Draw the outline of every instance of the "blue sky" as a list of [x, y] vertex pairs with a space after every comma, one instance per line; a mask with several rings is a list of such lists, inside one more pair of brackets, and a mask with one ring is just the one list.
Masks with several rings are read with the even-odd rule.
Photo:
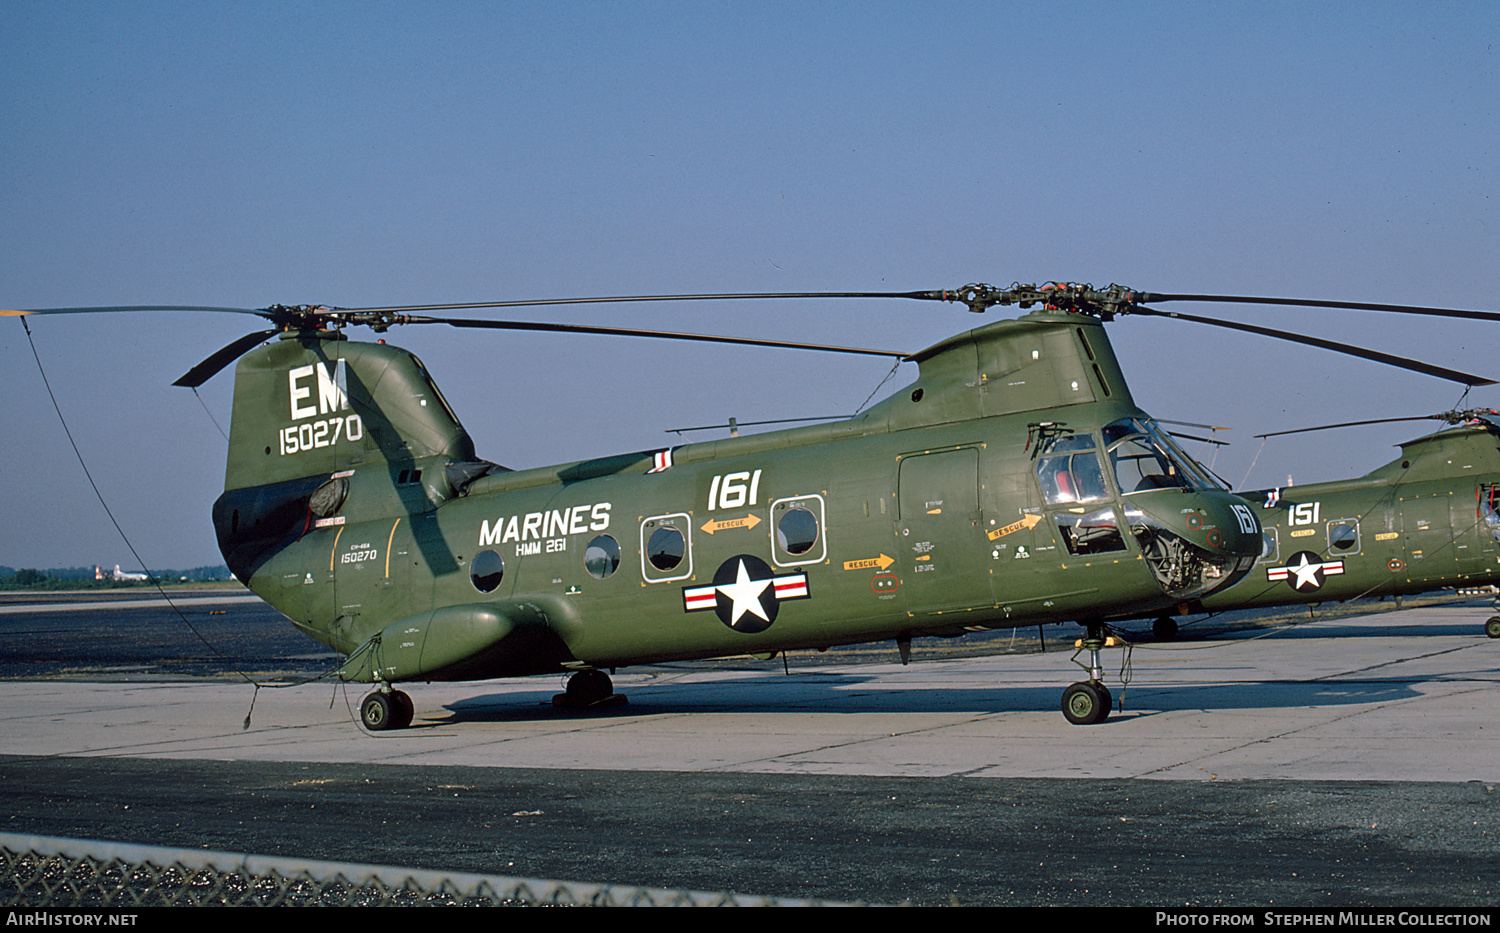
[[[1492, 3], [478, 3], [11, 3], [0, 4], [0, 305], [11, 308], [158, 303], [259, 307], [275, 303], [381, 304], [704, 291], [902, 290], [1066, 279], [1158, 291], [1277, 295], [1499, 309], [1500, 8]], [[636, 341], [408, 328], [388, 338], [420, 353], [487, 458], [518, 468], [668, 444], [667, 427], [853, 412], [889, 370], [881, 361]], [[208, 511], [222, 484], [230, 374], [193, 393], [168, 384], [200, 359], [259, 323], [233, 315], [32, 319], [36, 347], [90, 469], [146, 562], [167, 568], [218, 562]], [[1233, 447], [1203, 454], [1226, 479], [1253, 487], [1362, 475], [1423, 429], [1410, 424], [1258, 443], [1251, 434], [1319, 423], [1443, 411], [1460, 401], [1458, 387], [1356, 360], [1189, 324], [1129, 318], [1110, 327], [1138, 403], [1160, 418], [1229, 425]], [[0, 318], [4, 405], [0, 565], [132, 564], [88, 487], [47, 399], [19, 321]], [[899, 302], [826, 302], [537, 310], [518, 317], [703, 331], [916, 350], [977, 322], [959, 307]], [[1350, 341], [1500, 378], [1492, 326], [1341, 312], [1177, 307]], [[1500, 391], [1480, 388], [1465, 403], [1500, 407]]]

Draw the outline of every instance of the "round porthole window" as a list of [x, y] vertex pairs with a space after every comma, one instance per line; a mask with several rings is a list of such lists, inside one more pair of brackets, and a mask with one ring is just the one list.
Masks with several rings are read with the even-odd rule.
[[819, 531], [817, 519], [811, 511], [805, 508], [798, 507], [787, 510], [777, 523], [777, 541], [782, 550], [793, 555], [801, 555], [811, 550], [816, 543]]
[[585, 550], [584, 561], [587, 572], [596, 579], [602, 580], [611, 576], [618, 568], [621, 558], [621, 551], [618, 542], [609, 534], [600, 534], [590, 541]]
[[471, 584], [480, 592], [489, 593], [498, 588], [503, 578], [503, 560], [496, 551], [487, 549], [476, 555], [470, 565]]
[[1338, 523], [1331, 528], [1329, 534], [1331, 547], [1337, 550], [1346, 551], [1356, 547], [1358, 540], [1358, 532], [1354, 526], [1344, 523]]
[[669, 571], [675, 569], [681, 562], [685, 554], [685, 539], [681, 531], [670, 525], [665, 525], [652, 532], [647, 542], [647, 558], [652, 566], [661, 571]]

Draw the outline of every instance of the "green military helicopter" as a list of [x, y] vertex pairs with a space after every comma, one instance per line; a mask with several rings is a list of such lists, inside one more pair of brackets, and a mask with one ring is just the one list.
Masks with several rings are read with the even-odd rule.
[[[558, 705], [583, 706], [616, 701], [608, 671], [633, 665], [895, 640], [905, 661], [912, 638], [1069, 621], [1084, 625], [1087, 678], [1063, 691], [1062, 712], [1076, 725], [1101, 722], [1113, 707], [1098, 655], [1108, 643], [1104, 619], [1196, 606], [1250, 574], [1263, 549], [1255, 507], [1233, 494], [1134, 403], [1102, 324], [1120, 314], [1152, 314], [1219, 325], [1333, 349], [1474, 385], [1491, 381], [1390, 355], [1248, 325], [1157, 311], [1145, 303], [1178, 300], [1282, 303], [1475, 316], [1485, 314], [1344, 303], [1161, 294], [1057, 283], [914, 292], [643, 296], [353, 309], [275, 306], [263, 309], [183, 308], [256, 314], [274, 325], [228, 344], [176, 383], [195, 387], [238, 359], [225, 491], [212, 508], [219, 543], [230, 570], [302, 631], [347, 655], [338, 677], [376, 685], [359, 706], [369, 730], [404, 728], [413, 721], [414, 702], [393, 684], [572, 672]], [[919, 365], [917, 381], [848, 420], [527, 470], [510, 470], [482, 459], [421, 361], [400, 347], [347, 339], [344, 327], [418, 324], [646, 336], [896, 356]], [[581, 326], [427, 316], [432, 311], [598, 302], [833, 297], [959, 301], [975, 312], [1013, 303], [1030, 313], [970, 330], [913, 353]], [[138, 308], [44, 309], [12, 315], [165, 309]]]
[[[1201, 611], [1217, 612], [1256, 607], [1340, 601], [1363, 597], [1409, 595], [1438, 589], [1500, 583], [1500, 427], [1493, 409], [1475, 409], [1411, 418], [1379, 419], [1256, 435], [1263, 438], [1310, 431], [1403, 421], [1442, 420], [1452, 427], [1400, 444], [1401, 456], [1359, 478], [1241, 493], [1258, 504], [1257, 515], [1264, 532], [1264, 547], [1256, 570], [1237, 584], [1201, 599]], [[1177, 620], [1164, 614], [1152, 626], [1157, 638], [1170, 639], [1178, 632]], [[1493, 616], [1484, 624], [1487, 636], [1500, 639], [1500, 616]]]

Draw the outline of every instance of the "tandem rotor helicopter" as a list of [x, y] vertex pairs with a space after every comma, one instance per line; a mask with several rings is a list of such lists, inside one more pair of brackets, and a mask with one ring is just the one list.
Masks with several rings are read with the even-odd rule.
[[[1441, 588], [1500, 584], [1500, 420], [1492, 409], [1472, 409], [1419, 417], [1379, 419], [1269, 433], [1258, 438], [1372, 424], [1427, 420], [1447, 421], [1448, 428], [1400, 444], [1401, 456], [1359, 478], [1241, 493], [1255, 503], [1265, 540], [1256, 570], [1239, 583], [1201, 599], [1201, 610], [1213, 613], [1238, 609], [1417, 594]], [[1179, 625], [1171, 615], [1161, 615], [1153, 623], [1153, 633], [1164, 640], [1175, 636]], [[1500, 616], [1491, 616], [1483, 626], [1488, 637], [1500, 639]]]
[[[1490, 313], [1356, 303], [1174, 294], [1053, 283], [934, 291], [641, 296], [350, 309], [310, 306], [239, 309], [172, 306], [41, 309], [9, 315], [158, 310], [230, 311], [258, 315], [274, 325], [231, 342], [175, 383], [195, 387], [238, 359], [224, 493], [212, 507], [219, 546], [232, 573], [301, 630], [347, 656], [337, 677], [375, 685], [359, 706], [371, 731], [410, 726], [415, 703], [396, 683], [571, 673], [558, 705], [586, 706], [615, 700], [609, 671], [635, 665], [895, 640], [906, 661], [912, 638], [1070, 621], [1081, 624], [1084, 679], [1065, 688], [1060, 706], [1072, 724], [1101, 723], [1113, 706], [1098, 654], [1108, 644], [1106, 619], [1196, 610], [1250, 574], [1264, 552], [1259, 506], [1235, 495], [1135, 404], [1102, 324], [1121, 314], [1172, 317], [1310, 344], [1477, 386], [1492, 380], [1318, 338], [1153, 309], [1148, 304], [1187, 300], [1347, 308], [1500, 320]], [[847, 420], [514, 471], [482, 459], [421, 361], [398, 346], [347, 339], [344, 328], [364, 324], [380, 334], [397, 324], [624, 335], [882, 355], [918, 363], [917, 381]], [[433, 311], [632, 301], [833, 298], [957, 301], [975, 312], [1012, 304], [1029, 312], [955, 335], [916, 353], [572, 325], [428, 316]]]

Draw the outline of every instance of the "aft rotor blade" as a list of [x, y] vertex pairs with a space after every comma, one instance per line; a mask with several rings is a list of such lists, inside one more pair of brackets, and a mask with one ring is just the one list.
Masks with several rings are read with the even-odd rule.
[[1307, 345], [1350, 355], [1471, 386], [1495, 385], [1495, 380], [1405, 358], [1334, 341], [1246, 324], [1136, 306], [1131, 313], [1185, 320], [1212, 326], [1222, 327]]
[[942, 293], [929, 291], [905, 292], [826, 292], [691, 294], [636, 296], [617, 296], [519, 300], [489, 302], [330, 309], [341, 312], [405, 314], [446, 310], [461, 310], [562, 305], [646, 302], [763, 299], [873, 298], [933, 299]]
[[1264, 438], [1348, 427], [1422, 420], [1433, 420], [1433, 416], [1419, 416], [1412, 417], [1377, 419], [1333, 424], [1254, 435], [1257, 438]]
[[1263, 438], [1356, 426], [1431, 420], [1438, 420], [1454, 425], [1480, 419], [1484, 416], [1495, 414], [1493, 409], [1473, 409], [1462, 411], [1451, 411], [1433, 415], [1400, 417], [1366, 420], [1326, 425], [1254, 435], [1258, 438]]
[[247, 351], [278, 333], [275, 329], [247, 334], [222, 348], [195, 366], [187, 373], [174, 382], [174, 386], [195, 388], [203, 384], [225, 367], [236, 360]]
[[497, 321], [470, 319], [407, 317], [401, 323], [439, 323], [461, 328], [470, 328], [638, 337], [817, 351], [848, 354], [869, 355], [908, 360], [912, 355], [906, 352], [725, 336], [541, 322]]
[[176, 311], [250, 314], [265, 317], [266, 313], [262, 310], [239, 308], [206, 306], [154, 305], [142, 305], [140, 306], [118, 306], [72, 307], [16, 310], [0, 310], [0, 316], [22, 316], [45, 315], [148, 312]]
[[1310, 299], [1184, 294], [1143, 293], [1138, 297], [1142, 302], [1187, 301], [1272, 305], [1376, 311], [1492, 321], [1500, 321], [1500, 313], [1494, 312], [1376, 303], [1351, 302]]

